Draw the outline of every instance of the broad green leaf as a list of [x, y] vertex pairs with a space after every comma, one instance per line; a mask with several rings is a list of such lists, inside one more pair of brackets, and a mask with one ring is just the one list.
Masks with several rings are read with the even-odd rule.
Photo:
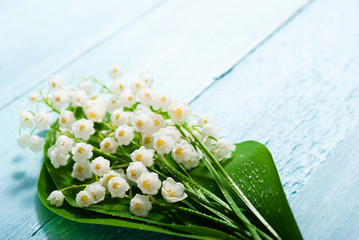
[[[146, 224], [135, 220], [145, 220], [134, 216], [129, 217], [133, 220], [124, 219], [117, 217], [118, 213], [118, 209], [123, 208], [123, 206], [118, 207], [114, 207], [114, 203], [111, 203], [112, 200], [103, 205], [105, 208], [101, 209], [100, 205], [93, 205], [90, 212], [88, 208], [78, 208], [73, 206], [66, 202], [61, 207], [57, 207], [50, 205], [47, 199], [48, 195], [55, 189], [57, 188], [44, 163], [39, 176], [38, 185], [38, 194], [41, 201], [49, 210], [67, 219], [83, 223], [107, 225], [131, 228], [156, 232], [199, 239], [237, 239], [218, 230], [200, 226], [186, 226], [167, 223], [153, 223], [152, 225], [150, 219]], [[106, 208], [106, 204], [112, 204], [110, 208]], [[126, 209], [125, 213], [128, 213], [128, 205], [126, 205]], [[122, 210], [119, 215], [123, 214]]]
[[[283, 239], [302, 239], [302, 237], [288, 203], [277, 171], [271, 155], [269, 151], [264, 145], [254, 141], [248, 141], [236, 144], [236, 149], [231, 158], [221, 162], [222, 165], [227, 172], [256, 208], [266, 220], [277, 232]], [[222, 196], [212, 176], [204, 168], [196, 168], [190, 172], [192, 178], [219, 196]], [[242, 203], [241, 207], [245, 207]]]
[[[46, 200], [49, 193], [56, 189], [62, 189], [69, 186], [94, 182], [95, 178], [80, 182], [71, 177], [72, 167], [74, 163], [71, 159], [67, 165], [56, 169], [53, 167], [49, 159], [45, 154], [44, 159], [44, 166], [40, 175], [38, 185], [38, 191], [42, 202], [51, 210], [60, 215], [75, 221], [94, 223], [92, 220], [88, 222], [88, 219], [96, 218], [98, 213], [101, 218], [108, 217], [122, 220], [109, 224], [124, 227], [129, 227], [178, 235], [183, 236], [189, 236], [193, 238], [228, 239], [235, 239], [233, 236], [218, 230], [221, 228], [213, 224], [198, 217], [171, 210], [160, 209], [155, 204], [146, 219], [132, 215], [129, 211], [129, 199], [112, 198], [108, 195], [103, 202], [84, 208], [78, 208], [75, 200], [76, 194], [84, 188], [71, 188], [63, 192], [67, 202], [64, 209], [60, 208], [56, 208], [49, 206]], [[44, 152], [45, 153], [52, 143], [53, 144], [55, 138], [51, 129], [47, 136]], [[107, 221], [101, 220], [105, 225]], [[78, 210], [82, 214], [78, 216]], [[51, 188], [48, 186], [52, 183]]]

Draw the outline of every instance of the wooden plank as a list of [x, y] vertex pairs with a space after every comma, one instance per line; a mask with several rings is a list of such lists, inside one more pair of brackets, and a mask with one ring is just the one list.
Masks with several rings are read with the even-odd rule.
[[[359, 215], [357, 209], [357, 187], [358, 177], [355, 162], [358, 158], [357, 138], [349, 137], [346, 149], [341, 143], [353, 130], [359, 121], [359, 46], [359, 32], [357, 26], [359, 19], [359, 11], [355, 0], [316, 1], [262, 46], [241, 62], [227, 75], [218, 81], [190, 105], [194, 113], [207, 113], [216, 116], [225, 136], [236, 141], [252, 139], [265, 143], [272, 153], [285, 189], [305, 237], [309, 239], [358, 239], [357, 222]], [[306, 189], [301, 190], [312, 176], [316, 177]], [[333, 150], [336, 155], [329, 157]], [[358, 134], [356, 129], [353, 134]], [[328, 158], [328, 163], [324, 164]]]
[[[69, 61], [74, 61], [65, 70], [57, 72], [69, 79], [76, 75], [85, 76], [92, 74], [103, 80], [108, 79], [106, 71], [110, 64], [117, 63], [124, 67], [127, 79], [131, 80], [137, 77], [139, 72], [151, 70], [160, 81], [156, 82], [155, 87], [160, 90], [165, 89], [171, 92], [176, 92], [176, 96], [188, 99], [195, 96], [205, 86], [211, 83], [215, 77], [223, 73], [239, 59], [288, 18], [306, 2], [306, 0], [296, 0], [292, 1], [276, 0], [272, 2], [252, 1], [245, 4], [240, 1], [196, 1], [186, 5], [182, 1], [176, 0], [166, 4], [157, 10], [155, 14], [151, 14], [120, 32], [105, 44], [96, 48], [76, 61], [74, 59], [77, 55], [82, 53], [84, 49], [72, 48], [65, 52], [60, 46], [55, 52], [62, 55], [45, 55], [51, 52], [56, 44], [48, 44], [48, 51], [44, 52], [36, 51], [36, 55], [28, 59], [37, 64], [35, 68], [29, 63], [25, 63], [25, 71], [21, 71], [21, 76], [13, 75], [17, 71], [15, 66], [9, 69], [0, 77], [5, 79], [11, 76], [15, 82], [6, 87], [4, 92], [22, 92], [34, 85], [30, 79], [38, 82]], [[78, 35], [79, 28], [69, 27], [69, 32], [74, 36]], [[11, 57], [17, 58], [19, 51], [8, 50]], [[12, 44], [22, 46], [24, 42], [20, 40]], [[71, 43], [72, 39], [67, 37], [65, 46]], [[15, 60], [7, 58], [0, 61], [11, 62]], [[12, 98], [6, 94], [0, 98]], [[192, 88], [184, 87], [191, 83]]]
[[358, 202], [359, 170], [358, 166], [359, 158], [358, 144], [359, 140], [359, 124], [336, 148], [316, 174], [308, 182], [292, 203], [293, 209], [297, 214], [297, 220], [301, 227], [307, 230], [303, 231], [305, 239], [340, 239], [353, 240], [358, 239], [359, 233], [359, 204]]
[[[124, 66], [125, 72], [124, 80], [132, 80], [140, 71], [149, 70], [155, 72], [156, 80], [154, 87], [156, 91], [167, 90], [177, 98], [190, 100], [217, 76], [239, 59], [270, 32], [277, 27], [305, 2], [299, 0], [291, 2], [278, 0], [278, 5], [263, 3], [263, 9], [251, 4], [246, 7], [236, 1], [218, 2], [197, 1], [189, 6], [180, 1], [172, 1], [160, 7], [155, 13], [148, 16], [120, 32], [116, 36], [90, 51], [79, 60], [71, 62], [67, 68], [59, 72], [68, 80], [76, 75], [86, 76], [90, 74], [97, 76], [102, 80], [108, 81], [106, 70], [109, 65], [116, 62]], [[6, 212], [1, 218], [0, 225], [3, 230], [0, 234], [1, 239], [21, 237], [25, 239], [35, 233], [34, 238], [57, 237], [64, 235], [63, 229], [67, 229], [66, 233], [69, 238], [78, 234], [79, 228], [94, 229], [90, 226], [69, 222], [59, 217], [51, 219], [53, 215], [45, 210], [36, 198], [36, 178], [40, 169], [41, 159], [41, 154], [33, 154], [26, 150], [19, 151], [16, 145], [16, 134], [18, 126], [18, 114], [20, 110], [31, 108], [27, 103], [24, 95], [0, 110], [0, 124], [7, 127], [2, 134], [9, 137], [0, 140], [2, 144], [1, 153], [6, 162], [3, 178], [9, 180], [0, 188], [1, 212]], [[41, 78], [51, 73], [56, 61], [65, 63], [68, 57], [58, 57], [39, 55], [44, 57], [44, 66], [36, 66], [36, 69], [30, 70], [34, 65], [26, 63], [22, 79]], [[110, 227], [95, 227], [103, 231], [96, 234], [97, 230], [81, 232], [80, 236], [97, 236], [102, 239], [114, 230]], [[17, 92], [28, 89], [34, 90], [28, 82], [19, 83], [19, 78], [14, 78], [14, 83], [17, 87]], [[22, 195], [12, 195], [8, 192], [17, 184], [25, 189]], [[5, 100], [13, 100], [16, 93], [4, 85]], [[23, 202], [29, 203], [24, 210]], [[63, 48], [58, 48], [56, 52], [62, 52]], [[10, 75], [13, 70], [2, 76]], [[262, 15], [262, 19], [258, 20], [258, 15]], [[33, 61], [38, 61], [34, 56]], [[12, 56], [18, 56], [14, 52]], [[69, 229], [67, 225], [74, 227]]]
[[56, 1], [31, 0], [15, 4], [10, 1], [2, 2], [0, 14], [0, 31], [1, 35], [0, 42], [0, 77], [2, 85], [2, 93], [0, 97], [0, 108], [17, 96], [21, 95], [27, 89], [60, 69], [73, 60], [80, 56], [83, 52], [99, 43], [149, 12], [165, 1], [161, 0], [139, 0], [135, 1], [127, 0], [119, 1], [113, 0], [103, 3], [95, 0], [85, 1]]

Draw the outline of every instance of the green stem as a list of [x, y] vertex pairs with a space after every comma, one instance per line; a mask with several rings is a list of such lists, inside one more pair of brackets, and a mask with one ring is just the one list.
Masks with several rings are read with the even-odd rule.
[[237, 226], [222, 220], [206, 214], [195, 210], [179, 206], [172, 204], [165, 204], [157, 202], [154, 204], [157, 205], [161, 207], [161, 208], [165, 208], [169, 209], [174, 212], [177, 211], [178, 211], [198, 216], [211, 221], [215, 223], [231, 229], [238, 232], [243, 239], [250, 239], [241, 233], [245, 232], [243, 231], [245, 230]]
[[196, 141], [199, 146], [202, 150], [207, 156], [214, 164], [219, 171], [221, 172], [225, 179], [234, 190], [236, 193], [247, 206], [253, 213], [266, 227], [277, 239], [281, 239], [281, 238], [278, 234], [263, 217], [249, 200], [239, 188], [236, 184], [224, 169], [219, 162], [203, 143], [196, 135], [192, 134], [191, 130], [185, 125], [181, 126], [188, 131]]
[[88, 184], [84, 184], [82, 185], [74, 185], [67, 187], [64, 188], [60, 190], [62, 192], [69, 189], [75, 188], [86, 187], [87, 185]]

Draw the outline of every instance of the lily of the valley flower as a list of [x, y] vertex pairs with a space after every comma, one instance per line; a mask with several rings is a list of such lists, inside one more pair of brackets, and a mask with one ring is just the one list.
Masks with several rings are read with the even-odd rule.
[[87, 186], [85, 190], [92, 194], [92, 195], [94, 199], [94, 203], [97, 203], [104, 200], [105, 196], [106, 190], [100, 183], [96, 182], [93, 183]]
[[78, 206], [81, 207], [87, 207], [95, 202], [94, 198], [93, 198], [92, 194], [85, 190], [81, 191], [76, 195], [76, 201]]
[[130, 200], [130, 212], [136, 216], [145, 217], [147, 216], [149, 211], [152, 209], [152, 205], [150, 201], [149, 202], [149, 197], [144, 195], [136, 194], [134, 198]]
[[62, 88], [63, 82], [62, 78], [58, 75], [55, 75], [51, 77], [48, 82], [49, 84], [50, 89], [57, 89]]
[[163, 183], [161, 190], [161, 193], [163, 197], [167, 202], [172, 203], [176, 202], [181, 201], [187, 197], [187, 194], [183, 191], [185, 191], [185, 188], [183, 184], [178, 182], [176, 182], [170, 177], [168, 177]]
[[161, 182], [158, 177], [158, 174], [153, 172], [145, 172], [147, 173], [143, 173], [137, 180], [137, 184], [138, 186], [141, 190], [143, 194], [155, 195], [157, 194], [159, 189], [161, 186]]
[[121, 67], [115, 64], [114, 64], [110, 66], [109, 70], [109, 74], [111, 78], [115, 79], [121, 77], [123, 73], [123, 71]]
[[147, 149], [143, 146], [140, 147], [140, 148], [136, 150], [130, 155], [133, 162], [140, 162], [145, 166], [152, 166], [153, 164], [153, 162], [154, 150], [150, 149]]
[[96, 157], [91, 163], [91, 168], [93, 173], [99, 176], [102, 176], [110, 171], [110, 161], [102, 157]]
[[187, 120], [187, 119], [190, 115], [190, 111], [187, 103], [183, 102], [172, 102], [169, 108], [168, 112], [170, 116], [172, 121], [177, 122], [183, 122]]
[[58, 150], [55, 146], [53, 146], [49, 148], [47, 153], [53, 166], [57, 169], [58, 168], [61, 166], [65, 166], [66, 165], [68, 160], [70, 156], [67, 152], [67, 154], [64, 154]]
[[42, 131], [49, 128], [52, 120], [52, 115], [49, 113], [47, 113], [43, 111], [41, 112], [39, 112], [35, 117], [35, 123], [37, 128], [41, 131]]
[[124, 145], [126, 146], [130, 144], [130, 143], [133, 139], [135, 137], [134, 132], [134, 128], [127, 125], [123, 125], [119, 127], [118, 127], [115, 132], [115, 136], [117, 141], [120, 146]]
[[64, 196], [61, 191], [56, 190], [52, 192], [51, 192], [47, 199], [47, 200], [50, 201], [51, 206], [52, 205], [56, 205], [54, 206], [59, 207], [63, 205], [64, 200]]
[[92, 174], [91, 166], [89, 161], [84, 161], [86, 162], [80, 162], [82, 163], [76, 162], [73, 166], [73, 170], [71, 176], [76, 179], [80, 181], [84, 181], [86, 179], [92, 178], [93, 175]]
[[28, 111], [21, 111], [20, 114], [20, 126], [23, 128], [33, 128], [34, 122], [34, 118], [32, 114]]
[[94, 125], [93, 121], [85, 119], [80, 119], [72, 124], [72, 129], [76, 138], [80, 138], [86, 140], [88, 140], [89, 139], [91, 135], [95, 133]]
[[59, 136], [56, 142], [56, 147], [60, 152], [64, 154], [68, 154], [72, 149], [74, 142], [74, 140], [64, 135], [60, 135], [62, 136]]
[[116, 197], [123, 198], [128, 190], [131, 188], [124, 178], [120, 177], [114, 177], [110, 179], [108, 183], [108, 189], [111, 194], [111, 197], [114, 198]]
[[100, 142], [101, 151], [111, 154], [116, 153], [116, 148], [117, 150], [118, 145], [117, 141], [112, 137], [108, 137], [104, 139], [103, 139], [101, 143]]
[[93, 146], [89, 144], [84, 143], [80, 142], [82, 143], [78, 143], [72, 148], [73, 160], [77, 162], [82, 163], [87, 162], [93, 155], [93, 151], [92, 153], [93, 147]]
[[39, 93], [35, 92], [33, 92], [29, 94], [28, 99], [30, 103], [36, 103], [38, 101], [39, 97]]
[[59, 121], [60, 127], [67, 130], [71, 130], [71, 127], [72, 125], [75, 121], [76, 120], [72, 111], [71, 111], [66, 110], [62, 111], [59, 117]]
[[143, 162], [131, 162], [128, 167], [126, 171], [126, 175], [129, 180], [133, 182], [137, 182], [137, 180], [143, 173], [147, 172], [147, 171], [146, 167], [141, 163]]

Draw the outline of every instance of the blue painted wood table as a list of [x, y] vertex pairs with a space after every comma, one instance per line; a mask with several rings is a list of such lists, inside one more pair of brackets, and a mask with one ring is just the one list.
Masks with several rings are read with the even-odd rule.
[[175, 98], [189, 101], [195, 114], [209, 113], [215, 116], [224, 136], [238, 142], [251, 139], [264, 143], [272, 152], [288, 199], [305, 239], [359, 239], [359, 150], [357, 146], [359, 139], [359, 2], [355, 0], [271, 0], [238, 1], [130, 0], [100, 2], [93, 0], [84, 1], [2, 0], [0, 4], [0, 79], [1, 83], [0, 106], [1, 145], [0, 224], [0, 239], [94, 239], [115, 238], [126, 239], [147, 238], [176, 239], [171, 236], [122, 228], [89, 225], [69, 221], [50, 212], [39, 201], [36, 191], [36, 182], [42, 162], [42, 155], [20, 150], [16, 143], [19, 110], [31, 108], [27, 101], [27, 94], [45, 83], [51, 74], [59, 74], [69, 82], [75, 77], [92, 75], [108, 83], [107, 69], [110, 64], [119, 63], [125, 70], [125, 79], [130, 82], [142, 71], [151, 70], [155, 75], [154, 89], [169, 91]]

